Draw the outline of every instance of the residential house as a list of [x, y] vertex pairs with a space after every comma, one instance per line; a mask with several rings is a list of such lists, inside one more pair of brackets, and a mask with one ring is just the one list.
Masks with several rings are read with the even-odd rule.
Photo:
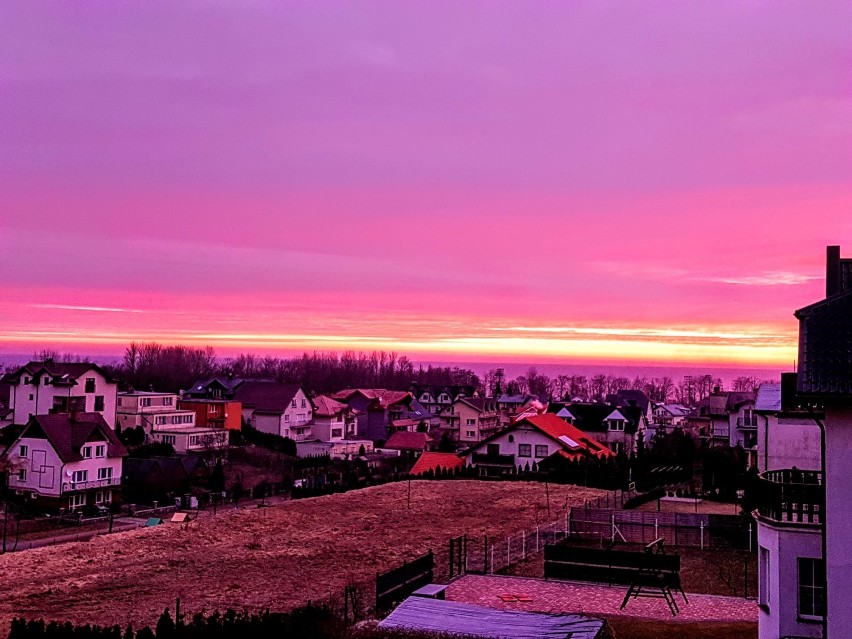
[[45, 509], [76, 509], [89, 505], [100, 505], [120, 500], [120, 488], [122, 473], [122, 462], [127, 452], [101, 413], [57, 413], [31, 416], [19, 435], [5, 451], [4, 456], [14, 468], [8, 478], [8, 488], [17, 496]]
[[73, 409], [80, 412], [100, 413], [113, 429], [116, 422], [116, 407], [117, 383], [98, 365], [91, 363], [69, 363], [46, 360], [42, 361], [32, 361], [3, 377], [3, 382], [9, 385], [9, 407], [13, 412], [13, 424], [26, 424], [31, 416], [53, 413], [66, 412]]
[[247, 380], [243, 378], [222, 377], [200, 380], [192, 384], [189, 389], [182, 393], [183, 399], [233, 399], [237, 388]]
[[607, 446], [612, 452], [632, 455], [637, 452], [639, 438], [644, 436], [644, 431], [646, 427], [644, 410], [636, 406], [618, 407], [611, 404], [575, 402], [565, 406], [557, 415], [568, 423], [572, 424], [584, 432], [592, 434], [596, 439]]
[[244, 421], [259, 431], [290, 438], [297, 441], [311, 439], [311, 422], [313, 418], [313, 406], [304, 391], [299, 385], [262, 381], [245, 381], [236, 388], [233, 398], [241, 402]]
[[537, 399], [530, 395], [501, 395], [495, 397], [497, 408], [499, 415], [499, 424], [501, 428], [504, 428], [513, 422], [520, 411], [530, 402]]
[[523, 470], [530, 469], [554, 455], [570, 460], [593, 457], [608, 457], [614, 454], [610, 449], [591, 436], [552, 413], [546, 413], [520, 420], [502, 430], [494, 432], [491, 436], [472, 446], [464, 456], [466, 466], [478, 467], [481, 473], [487, 475], [499, 475], [517, 468]]
[[345, 389], [332, 395], [331, 398], [348, 405], [356, 417], [358, 437], [376, 442], [384, 442], [388, 436], [388, 426], [397, 419], [402, 419], [412, 403], [413, 395], [407, 391], [395, 391], [384, 389]]
[[[795, 557], [797, 569], [783, 576], [796, 578], [796, 607], [771, 609], [760, 617], [761, 634], [766, 616], [772, 624], [774, 614], [790, 616], [795, 611], [798, 618], [823, 619], [822, 638], [838, 639], [852, 636], [852, 608], [849, 604], [849, 594], [852, 590], [852, 546], [849, 542], [849, 523], [852, 519], [852, 369], [852, 259], [840, 259], [840, 247], [830, 246], [827, 250], [825, 299], [795, 311], [799, 324], [799, 348], [796, 404], [809, 411], [818, 425], [822, 424], [824, 440], [824, 455], [818, 488], [812, 485], [805, 494], [786, 491], [786, 497], [796, 496], [800, 512], [812, 506], [817, 508], [823, 535], [821, 553], [816, 548], [782, 544], [775, 555], [769, 546], [767, 554], [770, 576], [774, 557], [782, 564]], [[782, 504], [790, 512], [792, 499], [782, 500]], [[769, 590], [775, 589], [770, 579]]]
[[673, 428], [681, 428], [685, 427], [689, 416], [692, 412], [691, 409], [680, 404], [667, 404], [661, 403], [654, 406], [652, 423], [657, 429], [664, 430], [669, 430]]
[[195, 398], [191, 399], [179, 399], [177, 407], [180, 410], [194, 411], [195, 415], [195, 425], [202, 428], [211, 428], [232, 431], [240, 431], [242, 427], [242, 406], [240, 402], [232, 399], [204, 399]]
[[317, 440], [325, 442], [342, 441], [349, 438], [354, 438], [356, 434], [356, 424], [355, 419], [347, 405], [324, 395], [319, 395], [312, 399], [313, 410], [312, 437]]
[[638, 407], [643, 415], [643, 420], [646, 424], [650, 424], [654, 419], [653, 405], [648, 396], [642, 390], [622, 389], [608, 396], [606, 402], [620, 408], [625, 407]]
[[156, 428], [148, 436], [149, 441], [171, 445], [177, 454], [209, 452], [221, 450], [228, 447], [228, 431], [220, 428], [207, 428], [183, 425]]
[[757, 416], [754, 412], [756, 394], [752, 392], [721, 392], [717, 387], [713, 393], [699, 402], [693, 415], [687, 421], [688, 425], [694, 426], [700, 437], [711, 446], [741, 446], [748, 452], [749, 466], [756, 465], [757, 455]]
[[472, 385], [451, 385], [447, 386], [425, 385], [413, 384], [411, 390], [412, 394], [419, 403], [434, 415], [437, 415], [459, 398], [466, 397], [474, 397], [478, 395], [478, 391], [476, 387]]
[[411, 459], [415, 459], [430, 448], [430, 439], [428, 434], [424, 432], [416, 432], [401, 431], [391, 434], [382, 449], [387, 450], [397, 451], [402, 455]]
[[444, 423], [441, 428], [443, 432], [448, 433], [450, 440], [463, 445], [469, 445], [484, 440], [500, 428], [500, 416], [495, 398], [475, 397], [462, 397], [453, 402], [449, 407], [443, 409], [439, 416]]
[[119, 430], [132, 429], [140, 426], [148, 436], [155, 428], [169, 426], [196, 426], [196, 411], [178, 408], [178, 394], [133, 391], [118, 393], [117, 400], [117, 406], [116, 425]]

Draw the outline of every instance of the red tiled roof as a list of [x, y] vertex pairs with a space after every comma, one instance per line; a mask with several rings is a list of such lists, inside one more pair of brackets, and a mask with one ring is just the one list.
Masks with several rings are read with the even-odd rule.
[[439, 468], [446, 469], [452, 469], [464, 467], [464, 460], [453, 453], [431, 452], [424, 452], [417, 460], [411, 471], [411, 475], [419, 475], [427, 472], [431, 470], [434, 471]]
[[385, 444], [384, 448], [396, 450], [415, 451], [425, 451], [427, 440], [427, 433], [417, 432], [400, 431], [392, 434]]
[[[565, 421], [551, 412], [519, 420], [518, 424], [525, 423], [533, 426], [561, 444], [563, 450], [573, 455], [585, 453], [597, 456], [611, 456], [615, 455], [610, 449], [586, 433]], [[579, 445], [573, 446], [560, 437], [565, 437]]]
[[315, 408], [314, 415], [322, 417], [332, 417], [338, 415], [347, 409], [346, 405], [327, 396], [323, 395], [319, 395], [312, 400], [312, 401]]

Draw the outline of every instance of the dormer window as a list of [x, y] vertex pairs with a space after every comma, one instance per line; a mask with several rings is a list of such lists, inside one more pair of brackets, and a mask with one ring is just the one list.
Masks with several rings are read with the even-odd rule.
[[623, 419], [610, 419], [609, 422], [609, 430], [618, 431], [624, 431], [625, 425]]
[[90, 446], [86, 446], [81, 449], [81, 454], [83, 459], [91, 459], [92, 457], [92, 447]]
[[97, 445], [95, 448], [95, 457], [102, 458], [106, 456], [106, 446], [104, 445]]

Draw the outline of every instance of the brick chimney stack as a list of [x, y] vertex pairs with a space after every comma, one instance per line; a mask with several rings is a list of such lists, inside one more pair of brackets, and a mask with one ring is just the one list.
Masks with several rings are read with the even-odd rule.
[[841, 271], [840, 246], [827, 246], [826, 277], [826, 298], [830, 297], [842, 291]]

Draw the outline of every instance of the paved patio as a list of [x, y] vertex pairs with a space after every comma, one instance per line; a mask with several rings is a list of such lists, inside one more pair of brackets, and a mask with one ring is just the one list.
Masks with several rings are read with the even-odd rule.
[[[445, 593], [448, 600], [482, 605], [498, 609], [542, 612], [579, 613], [602, 616], [629, 616], [670, 621], [674, 619], [664, 599], [631, 599], [623, 611], [619, 609], [627, 588], [619, 586], [606, 586], [582, 583], [496, 575], [466, 575], [451, 583]], [[685, 603], [681, 595], [675, 594], [680, 611], [676, 619], [682, 621], [739, 621], [758, 622], [758, 609], [756, 601], [741, 598], [687, 593], [689, 604]], [[504, 601], [501, 596], [518, 596], [531, 601]]]

